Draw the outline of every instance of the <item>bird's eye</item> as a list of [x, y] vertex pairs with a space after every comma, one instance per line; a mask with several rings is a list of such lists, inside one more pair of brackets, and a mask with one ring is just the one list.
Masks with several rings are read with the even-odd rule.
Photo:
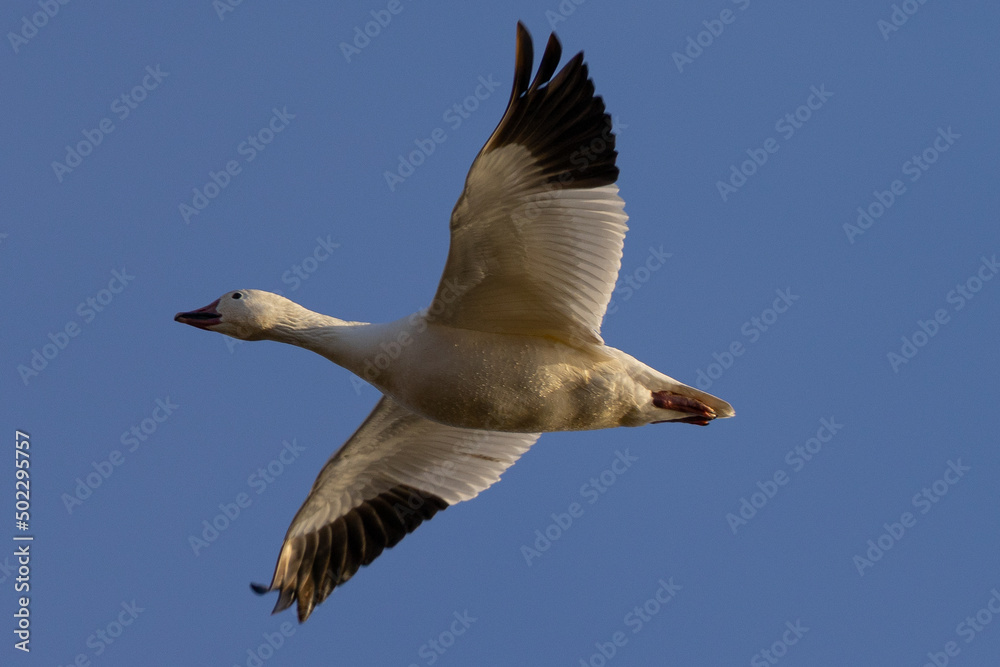
[[233, 299], [238, 299], [242, 298], [243, 294], [239, 292], [235, 292], [232, 296]]

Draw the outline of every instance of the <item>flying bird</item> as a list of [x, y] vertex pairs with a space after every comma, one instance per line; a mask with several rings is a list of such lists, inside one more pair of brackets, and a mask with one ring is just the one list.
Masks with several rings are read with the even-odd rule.
[[287, 531], [270, 585], [253, 584], [256, 592], [279, 591], [274, 614], [296, 603], [300, 623], [337, 587], [440, 510], [473, 498], [491, 485], [545, 432], [596, 429], [670, 422], [702, 425], [735, 414], [729, 403], [665, 375], [604, 342], [599, 330], [620, 268], [627, 218], [617, 185], [615, 137], [602, 98], [597, 96], [581, 51], [556, 74], [562, 46], [552, 33], [533, 80], [533, 49], [529, 32], [518, 22], [513, 90], [501, 121], [474, 160], [450, 219], [450, 249], [437, 293], [428, 307], [392, 323], [376, 324], [348, 321], [313, 312], [277, 294], [251, 289], [231, 291], [201, 309], [176, 314], [176, 321], [243, 340], [272, 340], [312, 350], [373, 384], [384, 394], [365, 421], [323, 467]]

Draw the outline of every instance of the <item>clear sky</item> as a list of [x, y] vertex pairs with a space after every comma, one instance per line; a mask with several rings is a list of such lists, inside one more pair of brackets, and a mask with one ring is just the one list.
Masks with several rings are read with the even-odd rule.
[[[17, 0], [1, 11], [2, 200], [0, 266], [4, 286], [2, 512], [0, 663], [15, 665], [771, 665], [988, 665], [1000, 661], [998, 322], [1000, 252], [997, 124], [1000, 14], [994, 2], [771, 3], [748, 0], [684, 3], [387, 1], [303, 4], [198, 2], [164, 6]], [[274, 289], [312, 309], [351, 320], [392, 321], [430, 303], [447, 254], [447, 220], [470, 163], [502, 114], [509, 93], [518, 18], [533, 32], [537, 57], [553, 26], [564, 44], [564, 61], [581, 49], [617, 126], [621, 190], [630, 218], [620, 283], [603, 329], [605, 340], [670, 375], [730, 400], [738, 416], [703, 428], [681, 425], [546, 435], [493, 488], [440, 514], [333, 593], [302, 627], [250, 591], [250, 581], [269, 582], [285, 530], [325, 460], [367, 415], [379, 394], [315, 354], [274, 343], [240, 343], [172, 322], [174, 312], [202, 307], [232, 288]], [[30, 435], [30, 656], [15, 649], [14, 460], [18, 429]]]

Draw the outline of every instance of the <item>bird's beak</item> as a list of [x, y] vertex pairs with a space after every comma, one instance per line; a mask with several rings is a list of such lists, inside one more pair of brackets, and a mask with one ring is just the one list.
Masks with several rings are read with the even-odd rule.
[[180, 312], [175, 315], [174, 320], [186, 324], [207, 330], [210, 327], [221, 323], [221, 316], [217, 311], [219, 299], [202, 308], [188, 312]]

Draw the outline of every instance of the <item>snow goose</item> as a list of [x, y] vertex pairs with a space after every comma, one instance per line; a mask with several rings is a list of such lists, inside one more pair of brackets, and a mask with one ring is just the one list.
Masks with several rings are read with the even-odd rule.
[[474, 161], [450, 220], [451, 246], [438, 291], [429, 307], [388, 325], [351, 322], [312, 312], [276, 294], [251, 289], [229, 292], [202, 309], [176, 314], [175, 321], [245, 340], [273, 340], [310, 349], [372, 383], [384, 394], [366, 420], [324, 466], [286, 533], [270, 586], [254, 585], [256, 592], [279, 591], [275, 613], [296, 603], [300, 623], [336, 588], [437, 512], [486, 490], [546, 431], [597, 429], [665, 422], [700, 424], [735, 414], [729, 403], [670, 378], [603, 342], [599, 331], [619, 270], [627, 219], [617, 186], [615, 139], [602, 99], [596, 95], [580, 52], [553, 78], [562, 50], [554, 34], [549, 39], [537, 73], [529, 83], [534, 57], [529, 33], [518, 23], [514, 86], [503, 118]]

